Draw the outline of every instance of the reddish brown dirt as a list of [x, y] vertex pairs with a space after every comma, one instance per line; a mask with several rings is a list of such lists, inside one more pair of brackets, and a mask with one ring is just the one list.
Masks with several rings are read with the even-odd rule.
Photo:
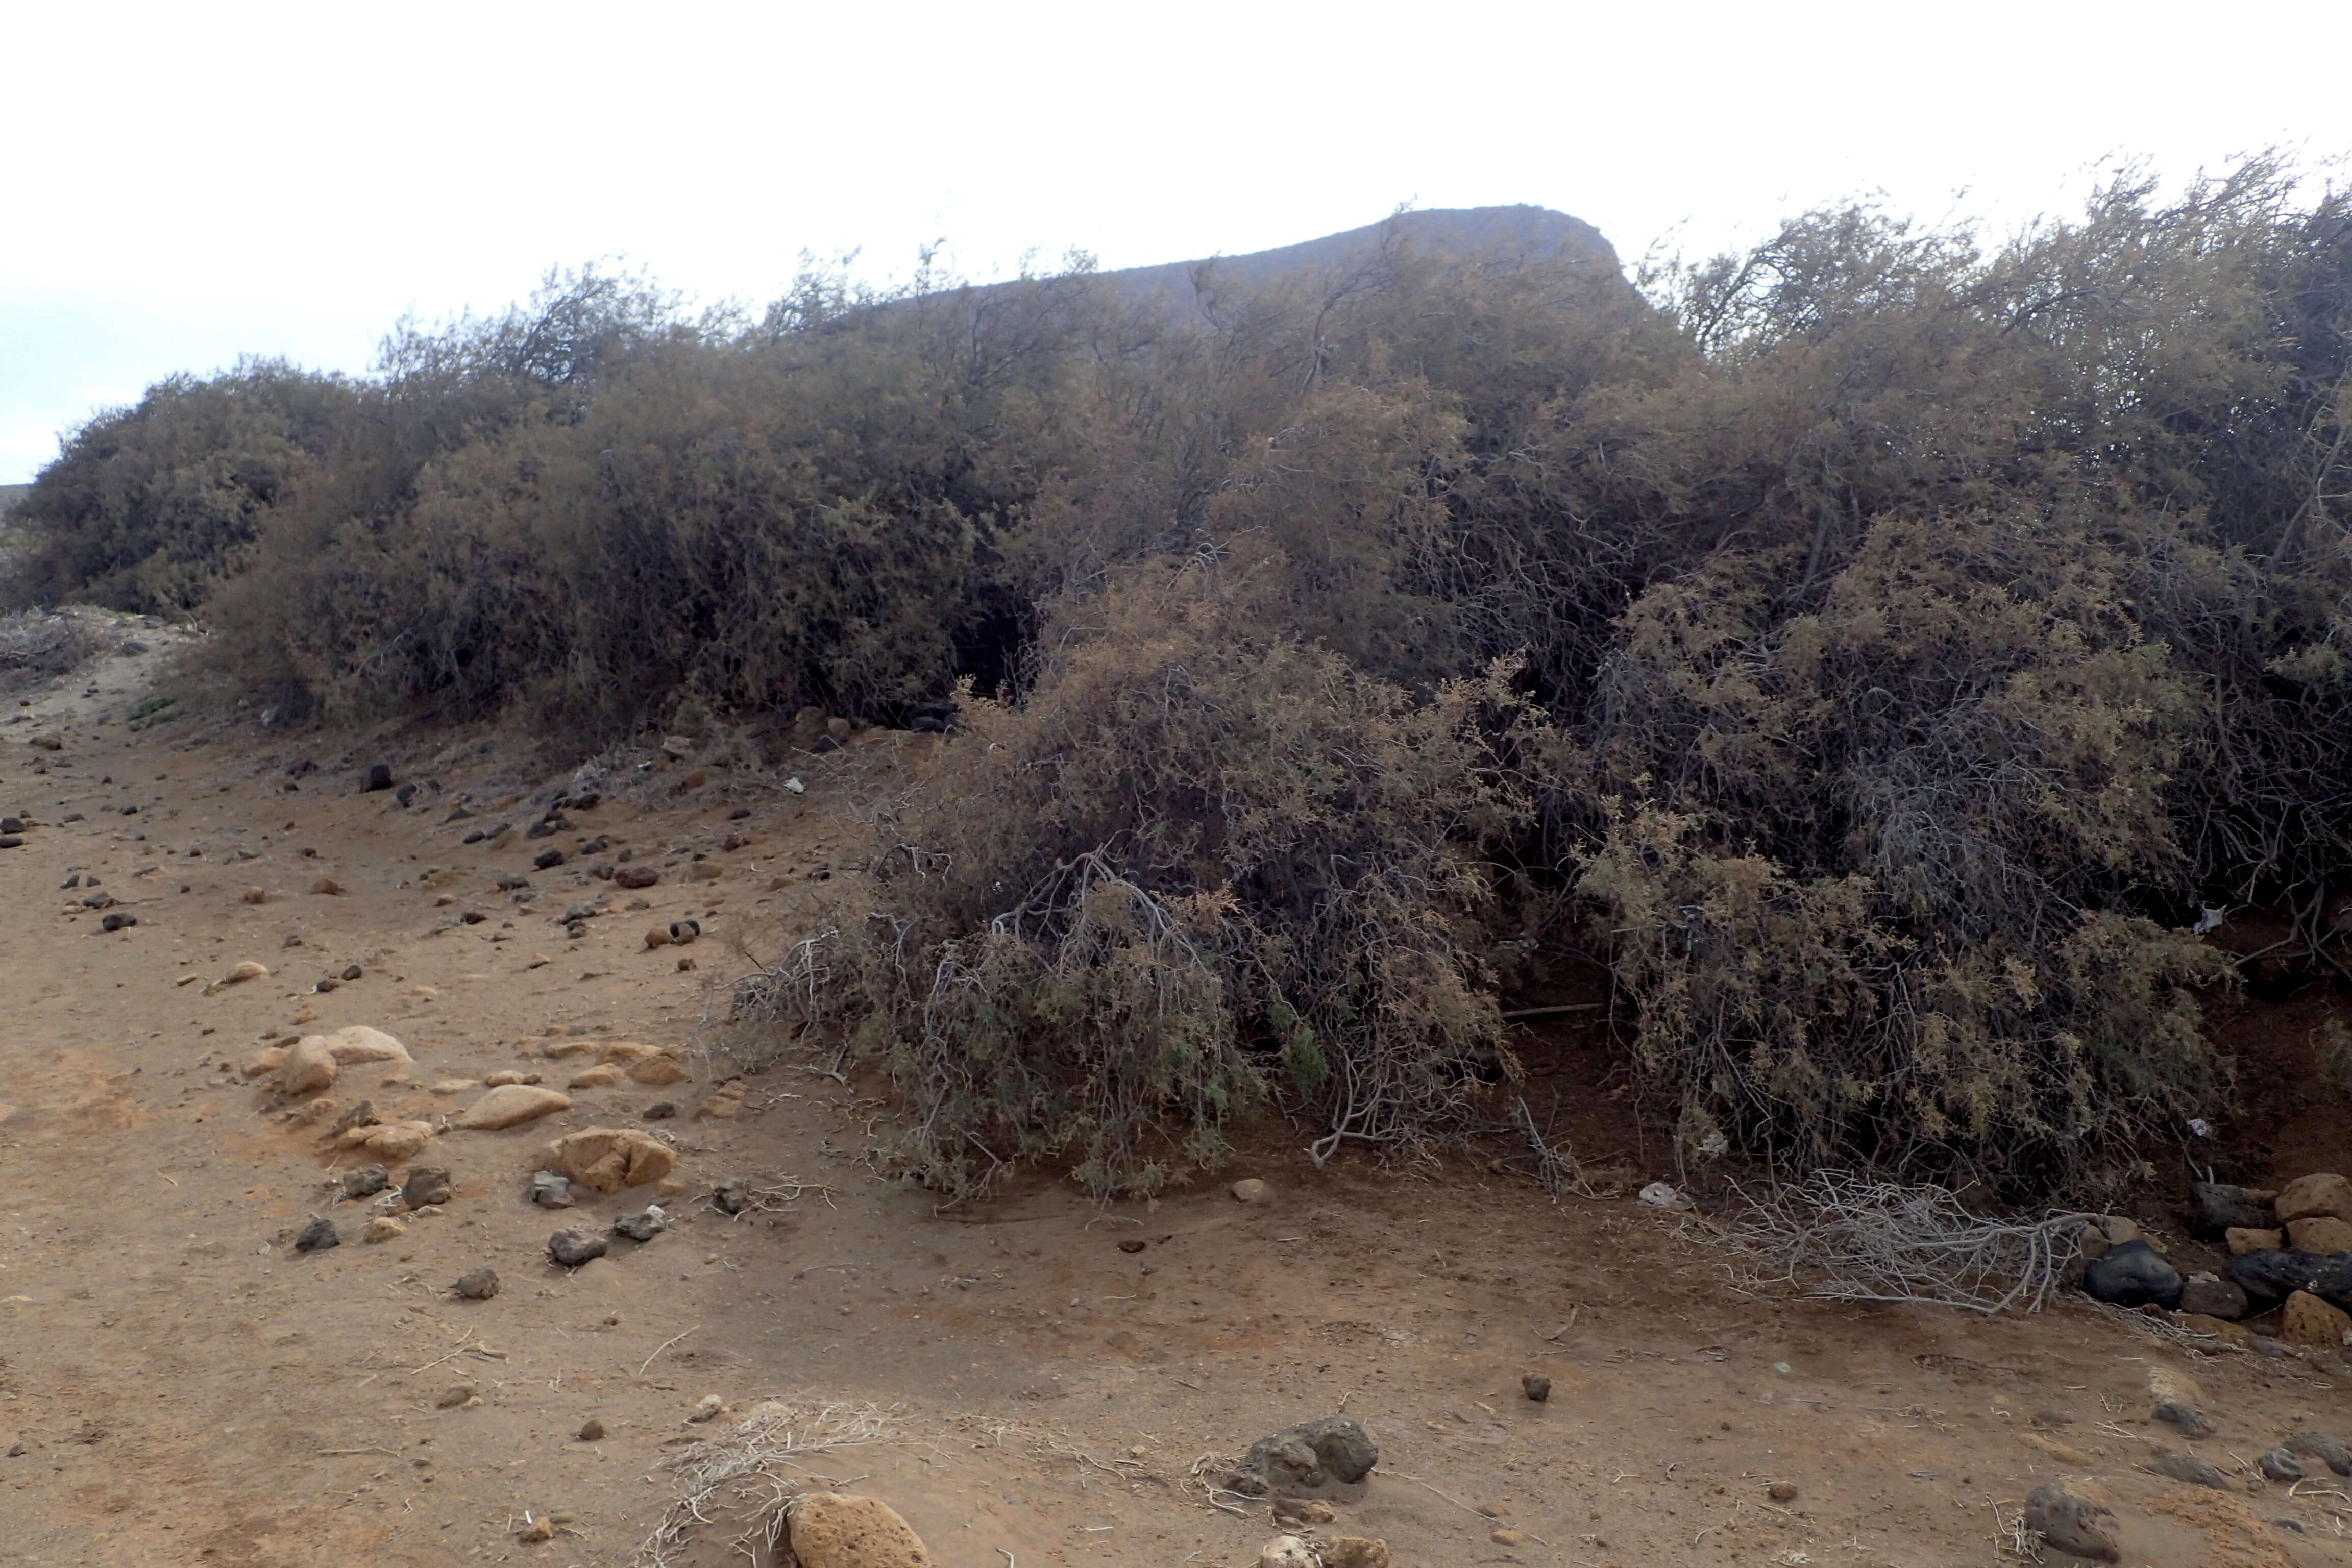
[[[1192, 1469], [1286, 1423], [1343, 1410], [1368, 1425], [1383, 1455], [1369, 1492], [1326, 1531], [1385, 1538], [1401, 1563], [1952, 1565], [2007, 1561], [2008, 1527], [2032, 1486], [2068, 1474], [2114, 1499], [2132, 1564], [2345, 1563], [2352, 1486], [2204, 1493], [2137, 1468], [2172, 1437], [2149, 1421], [2152, 1368], [2197, 1378], [2221, 1435], [2193, 1447], [2229, 1469], [2298, 1423], [2352, 1436], [2340, 1369], [2299, 1359], [2191, 1354], [2074, 1303], [2026, 1320], [1739, 1297], [1704, 1225], [1617, 1197], [1558, 1202], [1475, 1159], [1398, 1174], [1354, 1159], [1318, 1172], [1277, 1123], [1222, 1178], [1156, 1203], [1096, 1207], [1045, 1173], [990, 1204], [945, 1212], [872, 1174], [895, 1112], [881, 1092], [784, 1063], [751, 1076], [737, 1119], [641, 1121], [656, 1099], [696, 1104], [732, 1063], [697, 1052], [710, 991], [776, 945], [847, 879], [845, 762], [810, 760], [806, 797], [767, 797], [734, 822], [726, 780], [687, 791], [667, 773], [574, 823], [666, 868], [646, 911], [601, 916], [573, 942], [549, 917], [604, 885], [528, 865], [540, 842], [458, 843], [522, 786], [485, 735], [386, 743], [404, 777], [437, 779], [442, 795], [406, 811], [354, 785], [373, 751], [231, 729], [105, 724], [160, 679], [153, 660], [118, 660], [0, 725], [0, 808], [37, 823], [0, 868], [0, 1564], [627, 1564], [675, 1491], [667, 1460], [767, 1397], [867, 1401], [895, 1411], [895, 1440], [812, 1458], [811, 1468], [893, 1501], [950, 1568], [1253, 1563], [1270, 1523], [1205, 1506]], [[425, 1086], [509, 1068], [566, 1079], [548, 1044], [629, 1038], [688, 1052], [694, 1083], [579, 1092], [570, 1112], [506, 1133], [444, 1131], [419, 1160], [456, 1172], [456, 1201], [390, 1244], [362, 1243], [367, 1204], [330, 1205], [320, 1131], [232, 1069], [259, 1043], [348, 1023], [389, 1029], [416, 1054], [415, 1074], [347, 1068], [332, 1097], [438, 1117], [467, 1102]], [[664, 1129], [680, 1150], [677, 1228], [566, 1274], [541, 1249], [559, 1223], [602, 1225], [648, 1190], [551, 1215], [519, 1195], [545, 1141], [592, 1123]], [[1608, 1088], [1589, 1027], [1558, 1024], [1529, 1044], [1529, 1105], [1607, 1181], [1673, 1176]], [[728, 1176], [814, 1184], [775, 1211], [727, 1219], [705, 1197]], [[110, 936], [62, 881], [94, 873], [140, 924]], [[690, 911], [709, 929], [688, 973], [642, 932]], [[851, 749], [857, 770], [917, 760], [928, 741], [877, 735]], [[343, 1246], [301, 1257], [289, 1242], [314, 1213], [339, 1221]], [[457, 1300], [449, 1282], [486, 1262], [505, 1282], [492, 1301]], [[737, 1562], [722, 1521], [685, 1546], [678, 1562]], [[276, 973], [214, 994], [204, 984], [250, 957]], [[1264, 1176], [1272, 1202], [1235, 1204], [1223, 1180]], [[520, 870], [539, 898], [517, 906], [492, 879]], [[552, 1542], [520, 1540], [526, 1513], [562, 1521]], [[318, 996], [311, 982], [356, 962], [365, 977]], [[715, 883], [680, 880], [698, 850], [724, 868]], [[715, 1393], [733, 1414], [688, 1426], [695, 1402]], [[1519, 1395], [1525, 1372], [1554, 1379], [1548, 1405]], [[332, 765], [284, 784], [306, 747]], [[1532, 1538], [1498, 1545], [1486, 1507]], [[2352, 1160], [2314, 1131], [2295, 1151]], [[481, 816], [443, 822], [467, 791]]]

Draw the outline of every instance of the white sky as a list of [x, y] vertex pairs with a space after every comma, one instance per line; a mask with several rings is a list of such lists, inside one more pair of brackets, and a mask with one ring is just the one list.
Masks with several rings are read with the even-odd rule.
[[212, 370], [249, 351], [360, 371], [395, 317], [501, 307], [551, 265], [622, 254], [703, 299], [778, 293], [802, 253], [861, 249], [863, 271], [904, 275], [920, 242], [941, 237], [965, 274], [984, 279], [1077, 245], [1113, 268], [1267, 247], [1375, 221], [1392, 209], [1534, 202], [1593, 221], [1631, 262], [1661, 237], [1696, 253], [1755, 237], [1801, 206], [1874, 190], [1923, 217], [1977, 215], [2000, 227], [2074, 202], [2110, 154], [2141, 155], [2175, 179], [2274, 142], [2317, 161], [2352, 153], [2352, 4], [2284, 0], [2262, 7], [1983, 0], [1961, 5], [1436, 3], [946, 4], [509, 4], [0, 0], [0, 484], [26, 479], [55, 453], [58, 432], [174, 369]]

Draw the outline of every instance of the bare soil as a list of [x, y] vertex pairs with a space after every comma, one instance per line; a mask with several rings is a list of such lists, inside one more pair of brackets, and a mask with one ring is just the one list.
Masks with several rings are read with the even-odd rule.
[[[768, 1398], [873, 1405], [887, 1440], [806, 1457], [808, 1472], [888, 1500], [950, 1568], [1254, 1563], [1270, 1521], [1218, 1508], [1195, 1479], [1282, 1425], [1344, 1410], [1367, 1425], [1382, 1453], [1368, 1491], [1323, 1532], [1384, 1538], [1400, 1563], [1956, 1565], [2015, 1561], [2026, 1493], [2062, 1475], [2114, 1501], [2130, 1563], [2245, 1567], [2351, 1562], [2352, 1480], [2286, 1489], [2247, 1480], [2242, 1465], [2297, 1426], [2352, 1436], [2339, 1360], [2188, 1348], [2075, 1300], [2031, 1319], [1745, 1298], [1729, 1289], [1706, 1224], [1632, 1201], [1638, 1183], [1675, 1173], [1643, 1140], [1572, 1024], [1551, 1031], [1531, 1093], [1621, 1196], [1560, 1200], [1475, 1159], [1401, 1173], [1354, 1157], [1318, 1172], [1279, 1123], [1220, 1178], [1153, 1204], [1094, 1205], [1045, 1172], [990, 1203], [949, 1210], [875, 1173], [896, 1114], [884, 1089], [787, 1057], [746, 1076], [703, 1020], [724, 1013], [723, 986], [852, 880], [846, 780], [919, 764], [930, 738], [876, 734], [804, 770], [804, 797], [669, 770], [631, 778], [558, 838], [460, 844], [547, 781], [518, 773], [494, 733], [331, 740], [263, 735], [245, 713], [127, 728], [122, 719], [167, 676], [164, 639], [28, 698], [0, 723], [0, 811], [32, 818], [23, 847], [0, 851], [0, 1564], [629, 1564], [678, 1491], [670, 1462]], [[350, 1023], [389, 1030], [416, 1055], [414, 1072], [347, 1067], [331, 1099], [441, 1120], [471, 1100], [429, 1086], [516, 1068], [562, 1087], [580, 1062], [548, 1047], [628, 1039], [686, 1052], [694, 1082], [576, 1091], [569, 1111], [508, 1132], [443, 1131], [416, 1161], [455, 1173], [456, 1198], [389, 1243], [362, 1242], [371, 1202], [331, 1203], [339, 1163], [319, 1123], [236, 1069], [258, 1046]], [[546, 1237], [654, 1200], [646, 1188], [551, 1214], [520, 1195], [544, 1142], [591, 1124], [661, 1131], [679, 1151], [674, 1229], [570, 1272], [547, 1262]], [[530, 858], [597, 834], [664, 870], [635, 912], [624, 893], [573, 942], [552, 917], [610, 886]], [[2220, 1433], [2190, 1446], [2152, 1421], [2151, 1373], [2194, 1378]], [[2139, 1466], [2184, 1445], [2234, 1474], [2228, 1492], [2160, 1480]], [[670, 1560], [730, 1563], [745, 1517], [722, 1507]], [[377, 754], [428, 788], [409, 809], [357, 785]], [[647, 927], [690, 916], [709, 933], [689, 949], [645, 946]], [[110, 934], [84, 900], [91, 875], [139, 923]], [[504, 1281], [492, 1300], [457, 1300], [450, 1282], [485, 1263]], [[2330, 1137], [2298, 1124], [2294, 1157], [2346, 1156], [2339, 1117]], [[730, 1219], [707, 1195], [732, 1177], [768, 1195]], [[731, 1120], [691, 1115], [720, 1079], [741, 1077]], [[323, 1214], [343, 1245], [298, 1255], [293, 1237]], [[1238, 1204], [1225, 1183], [1264, 1177], [1271, 1201]], [[1522, 1397], [1528, 1372], [1553, 1380], [1548, 1404]], [[268, 978], [212, 987], [245, 959]], [[529, 876], [533, 900], [495, 888], [500, 874]], [[714, 1394], [729, 1413], [687, 1421]]]

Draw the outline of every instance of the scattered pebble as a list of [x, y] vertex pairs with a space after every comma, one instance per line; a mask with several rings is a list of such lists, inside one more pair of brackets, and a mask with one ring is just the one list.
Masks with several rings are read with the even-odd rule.
[[294, 1247], [297, 1252], [305, 1253], [333, 1248], [341, 1245], [341, 1238], [334, 1224], [324, 1216], [318, 1216], [310, 1221], [295, 1239]]
[[1767, 1496], [1775, 1502], [1785, 1503], [1794, 1500], [1800, 1490], [1795, 1483], [1784, 1480], [1771, 1482], [1767, 1489]]
[[470, 1384], [460, 1384], [450, 1386], [436, 1399], [436, 1407], [446, 1409], [459, 1407], [473, 1402], [478, 1398], [478, 1391]]
[[606, 1427], [600, 1419], [592, 1418], [582, 1426], [577, 1434], [578, 1440], [583, 1442], [595, 1442], [604, 1440], [606, 1436]]
[[469, 1270], [458, 1278], [452, 1288], [457, 1295], [465, 1300], [486, 1300], [496, 1297], [499, 1289], [499, 1278], [494, 1270], [485, 1265]]
[[715, 1418], [723, 1413], [725, 1406], [719, 1395], [709, 1393], [698, 1401], [686, 1418], [688, 1422], [697, 1424], [705, 1423]]
[[1270, 1188], [1263, 1179], [1248, 1178], [1234, 1182], [1228, 1191], [1235, 1201], [1252, 1205], [1265, 1202], [1270, 1196]]
[[1523, 1374], [1522, 1384], [1524, 1395], [1529, 1401], [1539, 1404], [1548, 1402], [1552, 1389], [1552, 1381], [1547, 1376], [1534, 1373]]

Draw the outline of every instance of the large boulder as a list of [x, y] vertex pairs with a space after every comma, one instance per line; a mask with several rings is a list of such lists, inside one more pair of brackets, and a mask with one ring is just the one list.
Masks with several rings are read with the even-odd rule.
[[2179, 1306], [2184, 1281], [2178, 1269], [2144, 1240], [2132, 1240], [2114, 1247], [2092, 1260], [2084, 1272], [2084, 1289], [2096, 1300], [2121, 1307], [2136, 1308], [2153, 1303], [2170, 1309]]
[[803, 1568], [932, 1568], [933, 1561], [921, 1540], [898, 1512], [878, 1499], [822, 1492], [805, 1495], [793, 1504], [786, 1518], [790, 1552]]
[[635, 1130], [596, 1127], [578, 1131], [545, 1147], [541, 1167], [568, 1178], [574, 1187], [596, 1194], [608, 1194], [657, 1181], [668, 1175], [675, 1165], [676, 1154], [667, 1145], [649, 1134]]
[[2273, 1205], [2278, 1222], [2283, 1225], [2305, 1218], [2322, 1216], [2352, 1222], [2352, 1183], [2340, 1174], [2323, 1173], [2306, 1175], [2289, 1183], [2281, 1189]]
[[2282, 1314], [2280, 1337], [2288, 1343], [2340, 1349], [2346, 1344], [2347, 1334], [2352, 1334], [2352, 1315], [2309, 1293], [2298, 1290], [2288, 1296]]
[[2298, 1289], [2340, 1304], [2352, 1303], [2352, 1256], [2342, 1254], [2314, 1254], [2290, 1250], [2254, 1250], [2231, 1257], [2221, 1265], [2221, 1276], [2242, 1289], [2256, 1310], [2267, 1310]]
[[2231, 1184], [2202, 1182], [2192, 1184], [2189, 1190], [2189, 1228], [2192, 1236], [2209, 1241], [2221, 1240], [2231, 1227], [2252, 1229], [2268, 1228], [2275, 1223], [2272, 1207], [2266, 1196], [2253, 1190]]

